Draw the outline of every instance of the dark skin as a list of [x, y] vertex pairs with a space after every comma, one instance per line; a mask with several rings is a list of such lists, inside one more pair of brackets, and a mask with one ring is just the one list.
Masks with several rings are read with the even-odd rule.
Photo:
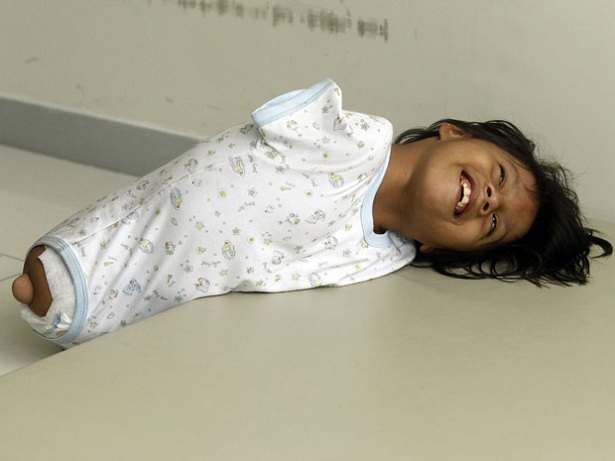
[[24, 265], [23, 274], [14, 280], [12, 287], [13, 295], [17, 301], [23, 304], [27, 304], [34, 313], [42, 317], [46, 315], [51, 305], [52, 298], [42, 262], [37, 257], [44, 252], [45, 248], [42, 246], [37, 246], [32, 249], [28, 255]]

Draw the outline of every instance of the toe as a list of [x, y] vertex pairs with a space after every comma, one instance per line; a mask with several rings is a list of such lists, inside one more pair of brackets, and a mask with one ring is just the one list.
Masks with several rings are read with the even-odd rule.
[[30, 278], [27, 274], [22, 274], [14, 280], [12, 287], [13, 297], [19, 302], [23, 304], [32, 304], [34, 297], [34, 291], [32, 282]]

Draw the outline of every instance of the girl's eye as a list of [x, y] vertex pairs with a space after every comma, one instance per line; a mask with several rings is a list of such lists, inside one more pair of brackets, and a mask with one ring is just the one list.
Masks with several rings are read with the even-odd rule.
[[506, 177], [506, 171], [502, 165], [500, 165], [500, 174], [499, 183], [500, 185], [505, 181]]
[[495, 213], [492, 214], [491, 226], [489, 231], [487, 235], [489, 236], [493, 234], [497, 228], [498, 221]]

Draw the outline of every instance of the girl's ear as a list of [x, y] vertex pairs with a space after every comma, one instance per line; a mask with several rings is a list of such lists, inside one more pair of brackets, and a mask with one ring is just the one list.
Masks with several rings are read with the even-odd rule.
[[439, 135], [441, 140], [459, 139], [466, 137], [470, 137], [470, 135], [468, 134], [461, 128], [448, 122], [443, 122], [439, 129]]

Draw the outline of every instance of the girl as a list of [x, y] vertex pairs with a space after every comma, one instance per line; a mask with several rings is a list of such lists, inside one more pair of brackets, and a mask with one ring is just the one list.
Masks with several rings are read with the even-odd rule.
[[342, 110], [341, 90], [331, 79], [307, 89], [284, 94], [254, 111], [252, 121], [211, 137], [172, 162], [71, 217], [35, 243], [28, 254], [23, 273], [13, 284], [13, 296], [24, 305], [21, 313], [39, 335], [68, 348], [197, 297], [218, 295], [233, 291], [284, 291], [356, 283], [391, 273], [414, 261], [453, 276], [519, 278], [534, 282], [585, 283], [589, 270], [588, 255], [591, 245], [598, 244], [606, 255], [613, 251], [609, 243], [592, 235], [582, 224], [574, 193], [567, 188], [560, 168], [540, 163], [533, 155], [534, 146], [511, 123], [495, 121], [482, 124], [443, 120], [426, 129], [405, 131], [392, 145], [392, 125], [383, 118]]

